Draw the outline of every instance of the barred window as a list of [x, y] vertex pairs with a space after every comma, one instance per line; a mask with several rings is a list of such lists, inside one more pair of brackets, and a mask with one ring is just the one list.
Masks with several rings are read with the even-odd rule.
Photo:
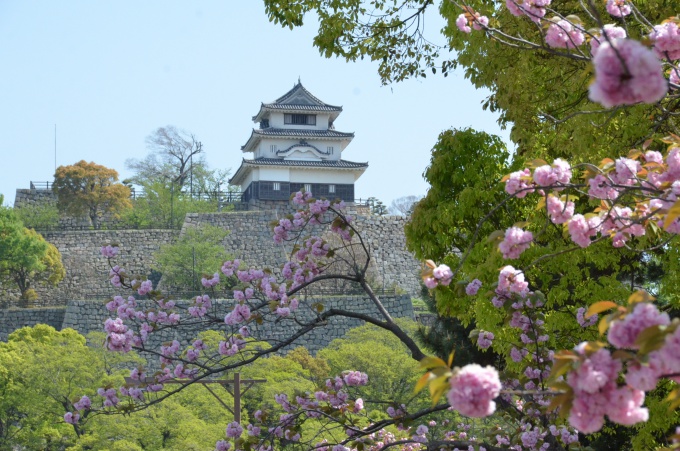
[[274, 182], [273, 185], [273, 190], [275, 191], [279, 191], [281, 190], [281, 186], [280, 182]]
[[305, 192], [310, 193], [312, 193], [312, 185], [310, 184], [304, 184], [304, 188]]
[[316, 115], [300, 114], [284, 114], [284, 124], [301, 125], [316, 125]]
[[329, 194], [334, 194], [335, 192], [335, 185], [331, 184], [332, 185], [328, 185], [328, 190]]

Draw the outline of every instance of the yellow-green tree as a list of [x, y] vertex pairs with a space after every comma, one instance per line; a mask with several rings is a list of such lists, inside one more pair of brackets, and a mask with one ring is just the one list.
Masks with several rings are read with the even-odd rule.
[[0, 285], [16, 285], [20, 291], [22, 300], [29, 301], [37, 298], [31, 284], [43, 284], [56, 285], [65, 277], [65, 270], [61, 260], [61, 254], [55, 246], [49, 243], [38, 233], [31, 229], [24, 228], [21, 222], [10, 208], [0, 208]]
[[131, 207], [130, 194], [130, 188], [118, 182], [118, 174], [115, 170], [93, 163], [82, 160], [73, 165], [58, 167], [56, 171], [53, 190], [57, 196], [60, 211], [77, 216], [88, 216], [95, 230], [100, 227], [100, 218], [105, 212], [112, 213], [115, 217]]

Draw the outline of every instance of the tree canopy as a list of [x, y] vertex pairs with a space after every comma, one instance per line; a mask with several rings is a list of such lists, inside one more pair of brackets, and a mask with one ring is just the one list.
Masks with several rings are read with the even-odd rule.
[[25, 228], [13, 210], [5, 207], [0, 207], [0, 284], [5, 286], [14, 285], [20, 290], [22, 300], [29, 302], [38, 298], [31, 284], [43, 284], [56, 285], [65, 277], [65, 270], [61, 260], [61, 255], [54, 245], [46, 242], [42, 236], [33, 230]]
[[89, 218], [93, 227], [99, 229], [101, 216], [105, 213], [110, 213], [116, 216], [127, 209], [131, 208], [130, 195], [130, 188], [118, 182], [118, 172], [95, 163], [82, 160], [73, 165], [67, 166], [60, 166], [56, 169], [53, 191], [57, 196], [60, 211], [77, 216], [85, 216]]

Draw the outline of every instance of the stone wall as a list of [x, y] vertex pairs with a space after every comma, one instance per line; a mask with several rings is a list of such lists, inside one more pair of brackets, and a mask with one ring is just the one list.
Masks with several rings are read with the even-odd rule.
[[[57, 202], [57, 198], [51, 189], [17, 189], [15, 195], [14, 208], [21, 208], [33, 206], [56, 206]], [[58, 226], [61, 229], [67, 229], [80, 230], [89, 228], [93, 225], [88, 217], [76, 217], [60, 214]], [[108, 213], [105, 213], [101, 219], [101, 224], [113, 227], [120, 225], [120, 221]]]
[[[397, 288], [415, 297], [420, 294], [420, 264], [406, 248], [404, 230], [407, 218], [396, 216], [370, 216], [356, 216], [355, 225], [362, 235], [372, 255], [372, 263], [369, 275], [375, 288]], [[286, 261], [289, 249], [273, 243], [269, 223], [286, 215], [286, 211], [268, 211], [187, 214], [183, 228], [206, 224], [221, 227], [231, 232], [225, 239], [223, 243], [228, 252], [248, 265], [277, 267]]]
[[[85, 335], [93, 331], [103, 331], [103, 324], [110, 315], [106, 309], [104, 301], [77, 301], [73, 300], [68, 302], [66, 307], [56, 308], [16, 309], [0, 310], [0, 340], [6, 340], [9, 333], [21, 327], [39, 324], [49, 324], [57, 329], [72, 328]], [[379, 317], [377, 307], [365, 296], [302, 297], [299, 309], [295, 313], [296, 320], [309, 321], [314, 315], [309, 305], [318, 302], [322, 302], [326, 310], [333, 308]], [[294, 347], [303, 346], [313, 353], [325, 347], [334, 339], [342, 337], [349, 329], [360, 326], [364, 323], [357, 319], [342, 317], [333, 317], [324, 325], [303, 336], [283, 352]], [[273, 344], [290, 336], [299, 327], [291, 316], [274, 322], [266, 321], [259, 325], [253, 323], [249, 325], [254, 336]], [[153, 339], [147, 345], [154, 350], [162, 343], [176, 339], [184, 346], [188, 345], [202, 329], [183, 329], [171, 328], [152, 335]], [[394, 318], [415, 318], [410, 295], [380, 297], [382, 303]], [[223, 300], [215, 302], [214, 309], [210, 313], [221, 319], [233, 307], [234, 301]], [[214, 330], [224, 330], [226, 326], [221, 321], [215, 325]], [[187, 305], [187, 301], [178, 301], [180, 313]], [[156, 365], [157, 358], [149, 362], [151, 366]]]
[[[79, 230], [42, 232], [46, 239], [56, 245], [62, 256], [67, 275], [57, 288], [36, 287], [40, 300], [36, 305], [53, 305], [71, 299], [84, 299], [99, 298], [117, 294], [108, 282], [106, 260], [99, 255], [99, 248], [105, 244], [118, 242], [121, 246], [121, 264], [131, 274], [148, 276], [154, 263], [152, 255], [161, 245], [170, 243], [187, 228], [206, 223], [221, 227], [231, 232], [222, 243], [228, 252], [250, 266], [276, 268], [286, 261], [288, 248], [273, 244], [269, 223], [294, 211], [291, 205], [285, 202], [268, 203], [264, 200], [259, 210], [196, 214], [187, 215], [181, 232], [170, 230]], [[405, 238], [403, 228], [407, 219], [396, 216], [379, 216], [367, 214], [366, 206], [349, 204], [347, 211], [355, 218], [355, 225], [362, 234], [372, 256], [369, 275], [372, 286], [377, 289], [397, 289], [416, 297], [420, 294], [420, 264], [405, 248]], [[54, 202], [51, 190], [17, 190], [16, 207], [37, 202]], [[327, 282], [323, 288], [344, 290], [346, 284]], [[0, 290], [0, 299], [18, 298], [18, 293]]]
[[47, 324], [61, 331], [66, 311], [65, 307], [54, 307], [52, 308], [10, 309], [4, 309], [0, 310], [0, 341], [6, 341], [9, 334], [16, 330], [26, 326], [33, 326], [37, 324]]
[[[42, 232], [45, 239], [56, 246], [62, 256], [62, 261], [66, 270], [66, 276], [57, 287], [49, 287], [35, 286], [39, 299], [34, 305], [47, 305], [62, 304], [69, 299], [97, 299], [120, 294], [108, 281], [109, 268], [106, 259], [101, 256], [100, 249], [103, 245], [117, 243], [120, 248], [120, 255], [128, 274], [148, 276], [154, 263], [153, 255], [162, 245], [171, 243], [179, 232], [172, 230], [149, 230], [66, 231]], [[18, 292], [5, 292], [3, 298], [18, 298]]]

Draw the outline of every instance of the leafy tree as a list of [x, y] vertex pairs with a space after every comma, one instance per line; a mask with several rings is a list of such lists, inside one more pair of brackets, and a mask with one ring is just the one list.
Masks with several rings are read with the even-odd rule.
[[[318, 357], [327, 361], [331, 369], [330, 374], [339, 374], [346, 370], [360, 371], [367, 374], [370, 382], [362, 391], [366, 401], [371, 404], [371, 409], [384, 410], [383, 403], [410, 403], [413, 396], [413, 388], [421, 375], [416, 362], [408, 356], [404, 344], [395, 336], [372, 325], [368, 324], [350, 330], [341, 338], [333, 340], [328, 346], [318, 352]], [[398, 324], [411, 336], [416, 336], [417, 326], [415, 322], [408, 320], [397, 320]], [[420, 401], [421, 405], [429, 403], [422, 395]]]
[[59, 222], [59, 210], [55, 204], [31, 204], [15, 208], [15, 212], [26, 227], [38, 230], [48, 229], [57, 226]]
[[[93, 416], [80, 428], [64, 423], [63, 416], [83, 394], [93, 395], [99, 387], [122, 385], [131, 365], [139, 365], [143, 361], [133, 354], [111, 354], [103, 351], [104, 333], [94, 333], [85, 338], [70, 328], [59, 332], [46, 324], [29, 328], [22, 328], [10, 335], [7, 343], [0, 343], [0, 450], [27, 449], [84, 451], [93, 449], [130, 450], [203, 450], [213, 446], [215, 442], [224, 432], [222, 424], [231, 420], [233, 416], [217, 402], [207, 390], [198, 386], [188, 388], [180, 395], [164, 403], [125, 417], [105, 416]], [[233, 401], [225, 391], [219, 395], [228, 404]]]
[[156, 182], [143, 185], [143, 193], [132, 201], [133, 208], [127, 211], [122, 217], [123, 222], [133, 227], [160, 227], [181, 228], [187, 213], [205, 213], [218, 211], [218, 202], [216, 198], [196, 198], [189, 194], [183, 193], [173, 186], [163, 182]]
[[[59, 332], [50, 326], [40, 325], [31, 328], [22, 328], [9, 335], [8, 343], [0, 343], [0, 367], [5, 369], [0, 385], [3, 395], [0, 399], [0, 422], [4, 426], [0, 438], [3, 449], [14, 449], [18, 446], [27, 449], [59, 450], [74, 442], [83, 431], [63, 422], [63, 414], [72, 409], [72, 404], [85, 390], [91, 393], [98, 388], [114, 381], [121, 382], [120, 369], [117, 378], [102, 372], [96, 356], [86, 345], [86, 339], [70, 328]], [[132, 360], [129, 356], [125, 356], [128, 365]]]
[[199, 288], [201, 278], [206, 275], [210, 278], [214, 272], [229, 256], [222, 243], [229, 232], [219, 227], [207, 225], [186, 228], [184, 234], [177, 239], [173, 244], [164, 245], [153, 255], [156, 262], [155, 269], [162, 273], [161, 282], [166, 286], [193, 290]]
[[111, 213], [117, 216], [122, 212], [131, 207], [130, 198], [130, 188], [118, 182], [118, 174], [115, 170], [93, 163], [82, 160], [72, 166], [61, 166], [57, 168], [53, 189], [58, 199], [58, 206], [60, 211], [77, 216], [88, 216], [95, 230], [99, 228], [101, 215], [106, 212]]
[[65, 277], [65, 270], [61, 261], [61, 255], [55, 246], [46, 242], [42, 236], [33, 230], [24, 228], [12, 209], [0, 207], [0, 283], [4, 285], [15, 284], [21, 294], [21, 299], [25, 301], [31, 301], [37, 298], [35, 291], [31, 288], [31, 283], [56, 285]]
[[388, 211], [387, 207], [383, 203], [383, 202], [378, 199], [374, 197], [367, 198], [367, 204], [370, 208], [370, 212], [373, 214], [382, 216], [387, 215]]

